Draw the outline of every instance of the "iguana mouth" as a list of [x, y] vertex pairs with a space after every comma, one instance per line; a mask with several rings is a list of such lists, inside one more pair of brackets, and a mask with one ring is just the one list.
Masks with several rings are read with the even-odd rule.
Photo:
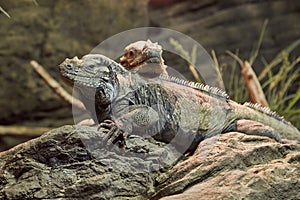
[[80, 61], [76, 55], [73, 59], [66, 58], [64, 62], [59, 65], [59, 68], [60, 74], [64, 81], [68, 84], [72, 86], [73, 86], [75, 78], [78, 75], [79, 69], [77, 66], [80, 66], [81, 62], [82, 63], [81, 59]]

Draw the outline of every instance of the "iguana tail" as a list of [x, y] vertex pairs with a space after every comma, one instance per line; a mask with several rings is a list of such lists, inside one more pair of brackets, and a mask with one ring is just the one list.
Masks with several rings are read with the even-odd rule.
[[243, 132], [247, 134], [252, 134], [266, 136], [273, 138], [280, 142], [280, 137], [288, 139], [296, 140], [300, 141], [300, 133], [298, 129], [285, 119], [269, 109], [258, 104], [246, 103], [242, 105], [232, 101], [229, 102], [229, 103], [233, 109], [236, 121], [237, 131]]

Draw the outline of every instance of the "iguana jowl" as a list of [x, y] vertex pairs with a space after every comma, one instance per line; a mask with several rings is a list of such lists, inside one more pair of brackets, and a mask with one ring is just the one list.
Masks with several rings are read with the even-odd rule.
[[115, 121], [119, 128], [131, 134], [146, 135], [151, 135], [156, 139], [165, 142], [170, 142], [178, 134], [187, 139], [191, 139], [194, 144], [196, 144], [203, 139], [217, 134], [232, 131], [238, 131], [247, 134], [265, 136], [276, 139], [274, 140], [280, 141], [280, 133], [284, 138], [300, 140], [300, 134], [297, 128], [273, 112], [266, 108], [251, 104], [241, 105], [229, 99], [227, 95], [219, 89], [169, 77], [163, 77], [145, 80], [137, 74], [130, 72], [114, 61], [102, 55], [94, 54], [88, 54], [81, 59], [75, 58], [71, 59], [67, 59], [59, 66], [61, 75], [67, 80], [73, 84], [81, 94], [84, 103], [95, 121], [102, 122], [107, 119]]

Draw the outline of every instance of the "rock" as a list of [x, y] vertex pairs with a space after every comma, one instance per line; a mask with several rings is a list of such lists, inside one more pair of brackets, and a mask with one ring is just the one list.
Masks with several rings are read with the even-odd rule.
[[300, 187], [300, 145], [295, 142], [289, 141], [282, 145], [268, 138], [256, 136], [249, 136], [239, 133], [230, 133], [210, 138], [201, 142], [193, 155], [178, 160], [179, 156], [174, 148], [152, 139], [143, 138], [136, 136], [131, 136], [126, 140], [127, 148], [122, 149], [105, 141], [105, 135], [96, 130], [96, 127], [78, 126], [64, 126], [46, 133], [40, 137], [19, 145], [7, 151], [0, 153], [0, 199], [160, 199], [255, 199], [297, 199]]
[[[154, 192], [155, 178], [159, 173], [155, 169], [158, 163], [164, 163], [169, 161], [168, 156], [164, 157], [149, 153], [149, 156], [139, 157], [139, 153], [131, 155], [125, 154], [116, 145], [108, 145], [104, 140], [105, 135], [98, 133], [95, 127], [65, 126], [58, 129], [54, 129], [40, 137], [17, 146], [10, 150], [0, 154], [0, 199], [44, 199], [49, 198], [53, 199], [57, 198], [88, 199], [139, 199], [139, 197], [148, 197]], [[143, 150], [151, 152], [154, 148], [158, 149], [161, 143], [155, 141], [149, 142], [138, 137], [131, 137], [127, 141], [129, 148], [134, 147], [134, 151], [139, 152]], [[161, 159], [165, 159], [161, 162], [157, 162]], [[133, 145], [134, 142], [140, 145]]]
[[[165, 179], [162, 184], [159, 184], [159, 191], [156, 198], [164, 196], [163, 200], [172, 199], [299, 199], [300, 195], [299, 191], [300, 187], [300, 145], [295, 143], [280, 144], [268, 138], [255, 136], [251, 136], [238, 133], [229, 133], [221, 136], [215, 144], [212, 138], [200, 143], [194, 155], [190, 157], [185, 161], [179, 163], [168, 172]], [[202, 153], [212, 143], [214, 147], [204, 155]]]

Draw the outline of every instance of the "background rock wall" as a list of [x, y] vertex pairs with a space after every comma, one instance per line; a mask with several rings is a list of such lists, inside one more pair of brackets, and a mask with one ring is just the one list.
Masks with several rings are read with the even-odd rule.
[[[83, 1], [62, 0], [48, 1], [44, 0], [32, 1], [31, 0], [11, 1], [0, 1], [0, 5], [11, 17], [10, 19], [1, 13], [0, 18], [1, 27], [0, 34], [0, 82], [2, 89], [0, 93], [1, 124], [22, 123], [30, 124], [39, 121], [39, 126], [58, 126], [66, 123], [63, 119], [70, 119], [71, 115], [71, 109], [56, 96], [52, 92], [33, 70], [29, 64], [30, 60], [36, 60], [40, 63], [59, 81], [59, 76], [57, 66], [67, 57], [72, 57], [76, 55], [80, 57], [90, 52], [92, 48], [110, 36], [125, 30], [140, 26], [147, 26], [148, 22], [145, 1], [120, 1], [116, 0], [108, 1], [95, 1], [91, 0]], [[68, 120], [70, 124], [73, 121]]]
[[282, 49], [300, 37], [300, 1], [282, 0], [233, 0], [223, 1], [213, 0], [193, 1], [193, 4], [189, 1], [175, 0], [169, 0], [169, 5], [159, 5], [159, 1], [151, 0], [149, 10], [150, 25], [155, 26], [166, 27], [177, 30], [190, 36], [197, 40], [201, 44], [209, 51], [213, 49], [222, 55], [227, 50], [235, 51], [236, 49], [240, 50], [241, 54], [248, 58], [249, 54], [258, 40], [262, 27], [263, 23], [267, 18], [269, 21], [262, 47], [262, 55], [271, 58]]

